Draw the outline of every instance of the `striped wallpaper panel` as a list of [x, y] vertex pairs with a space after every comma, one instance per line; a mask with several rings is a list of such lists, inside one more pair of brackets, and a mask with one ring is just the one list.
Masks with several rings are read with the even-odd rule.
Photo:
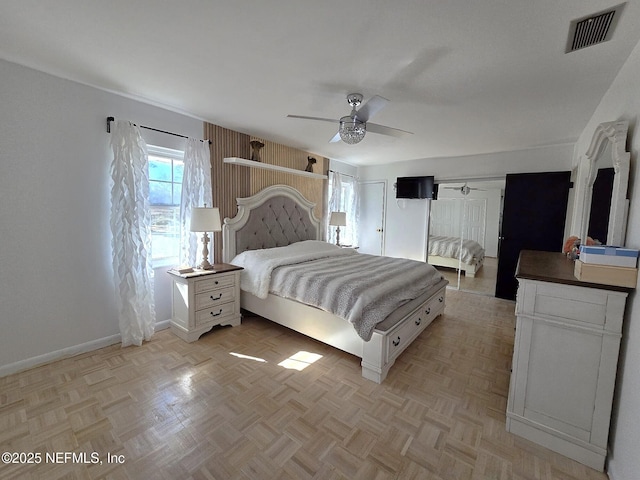
[[[326, 198], [327, 180], [315, 179], [289, 173], [249, 168], [244, 166], [225, 164], [222, 159], [229, 157], [251, 158], [250, 140], [255, 139], [248, 135], [204, 122], [204, 138], [211, 141], [210, 147], [212, 171], [213, 206], [218, 207], [222, 218], [235, 216], [237, 212], [236, 198], [250, 196], [271, 185], [282, 184], [296, 188], [306, 198], [316, 204], [314, 211], [319, 220], [323, 220]], [[316, 158], [317, 162], [314, 166], [314, 172], [327, 174], [329, 163], [328, 159], [290, 147], [272, 142], [261, 140], [265, 145], [260, 152], [261, 162], [301, 170], [305, 170], [308, 155]], [[215, 233], [213, 250], [216, 263], [222, 259], [222, 233]]]

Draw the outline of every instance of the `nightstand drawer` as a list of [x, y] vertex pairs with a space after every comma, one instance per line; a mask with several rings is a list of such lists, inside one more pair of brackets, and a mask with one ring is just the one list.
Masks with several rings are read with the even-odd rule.
[[213, 307], [201, 310], [195, 312], [195, 318], [196, 326], [218, 321], [229, 315], [234, 313], [235, 302], [230, 302], [223, 304], [213, 306]]
[[206, 291], [213, 290], [225, 287], [233, 286], [235, 277], [234, 275], [214, 275], [213, 278], [208, 278], [195, 281], [195, 293], [198, 294]]
[[195, 309], [199, 310], [211, 307], [232, 301], [235, 299], [235, 290], [233, 286], [219, 289], [198, 294], [195, 297]]

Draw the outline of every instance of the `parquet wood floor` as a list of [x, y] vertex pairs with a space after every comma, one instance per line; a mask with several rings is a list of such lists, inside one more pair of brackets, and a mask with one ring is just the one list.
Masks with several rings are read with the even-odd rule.
[[[492, 296], [495, 295], [497, 276], [497, 258], [493, 257], [485, 257], [483, 265], [473, 278], [461, 273], [460, 278], [459, 290]], [[444, 267], [436, 267], [441, 274], [449, 281], [451, 286], [458, 285], [458, 273], [456, 269]]]
[[[514, 331], [514, 302], [450, 290], [445, 315], [436, 320], [400, 357], [382, 386], [362, 379], [358, 359], [262, 319], [245, 316], [242, 326], [217, 328], [190, 345], [164, 330], [140, 348], [112, 346], [0, 379], [0, 452], [38, 452], [43, 462], [34, 465], [0, 464], [0, 478], [87, 479], [306, 479], [563, 480], [604, 480], [607, 476], [505, 432], [505, 413]], [[45, 462], [46, 452], [85, 452], [89, 462], [94, 451], [102, 463]], [[301, 351], [322, 355], [318, 360], [300, 355], [288, 361], [302, 371], [278, 365]], [[121, 458], [125, 463], [108, 463], [107, 454]]]

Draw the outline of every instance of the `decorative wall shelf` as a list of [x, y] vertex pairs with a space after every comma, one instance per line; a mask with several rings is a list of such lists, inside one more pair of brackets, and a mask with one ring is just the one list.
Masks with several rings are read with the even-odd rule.
[[225, 163], [255, 168], [277, 171], [319, 179], [328, 179], [327, 175], [319, 174], [291, 168], [274, 165], [236, 157], [228, 157], [223, 159], [224, 164]]

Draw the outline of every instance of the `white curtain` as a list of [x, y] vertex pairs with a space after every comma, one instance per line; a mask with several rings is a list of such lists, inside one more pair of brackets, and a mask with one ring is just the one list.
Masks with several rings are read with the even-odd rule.
[[209, 142], [196, 139], [188, 138], [184, 155], [184, 169], [180, 209], [180, 261], [182, 265], [195, 266], [198, 252], [198, 235], [190, 230], [191, 211], [193, 207], [200, 207], [204, 206], [213, 207], [212, 194], [211, 168]]
[[123, 347], [130, 345], [141, 345], [144, 340], [149, 340], [154, 332], [155, 320], [155, 311], [153, 287], [153, 272], [151, 262], [151, 245], [148, 160], [146, 144], [140, 135], [139, 128], [127, 121], [115, 121], [112, 126], [111, 143], [114, 156], [111, 168], [111, 207], [110, 224], [112, 235], [112, 250], [115, 290], [119, 313], [119, 324]]
[[329, 199], [325, 222], [327, 228], [326, 235], [327, 241], [331, 243], [336, 243], [336, 227], [329, 225], [330, 214], [335, 211], [346, 212], [346, 226], [340, 228], [340, 243], [343, 245], [349, 245], [358, 246], [359, 200], [359, 187], [357, 179], [355, 177], [337, 172], [329, 171]]

